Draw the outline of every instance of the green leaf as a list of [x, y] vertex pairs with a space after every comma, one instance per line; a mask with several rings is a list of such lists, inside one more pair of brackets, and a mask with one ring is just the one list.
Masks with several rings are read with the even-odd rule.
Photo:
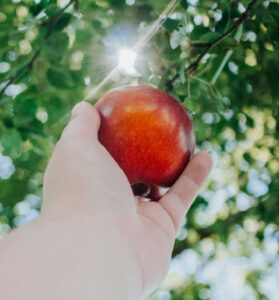
[[211, 53], [219, 53], [223, 54], [225, 52], [229, 50], [233, 50], [240, 46], [240, 43], [238, 42], [233, 38], [229, 37], [230, 38], [227, 38], [221, 42], [219, 43], [208, 52]]
[[64, 13], [62, 17], [57, 21], [54, 27], [55, 32], [56, 31], [60, 31], [66, 27], [70, 22], [73, 16], [72, 14], [68, 13]]
[[160, 76], [152, 75], [148, 78], [148, 81], [151, 85], [158, 86], [160, 85], [161, 78]]
[[179, 59], [180, 55], [181, 51], [180, 53], [180, 48], [173, 49], [170, 47], [166, 47], [168, 48], [164, 49], [163, 54], [165, 60], [172, 61], [176, 61], [176, 63]]
[[225, 38], [222, 42], [221, 41], [222, 47], [229, 49], [235, 48], [239, 46], [239, 42], [238, 41], [237, 42], [235, 38], [231, 37], [229, 37]]
[[68, 47], [69, 41], [68, 35], [62, 32], [58, 32], [60, 33], [53, 33], [47, 40], [46, 38], [45, 44], [42, 49], [43, 52], [51, 61], [56, 62], [62, 59], [63, 58]]
[[270, 16], [273, 20], [274, 21], [276, 22], [274, 23], [278, 25], [279, 19], [279, 3], [270, 3], [269, 7], [268, 8], [268, 12], [269, 12], [271, 16]]
[[248, 162], [251, 162], [253, 159], [250, 154], [251, 153], [246, 152], [243, 154], [243, 158]]
[[45, 107], [47, 111], [48, 115], [48, 120], [51, 124], [54, 123], [58, 123], [62, 117], [64, 117], [67, 111], [65, 104], [63, 103], [61, 99], [60, 100], [57, 96], [53, 96], [52, 98], [51, 96], [51, 101], [47, 101], [45, 104]]
[[15, 113], [14, 120], [16, 126], [20, 126], [26, 124], [27, 124], [35, 118], [37, 107], [36, 100], [36, 96], [28, 93], [23, 93], [16, 97], [14, 103], [14, 115]]
[[179, 69], [179, 78], [182, 84], [184, 84], [186, 81], [185, 71], [185, 67], [184, 64], [181, 64], [180, 68]]
[[69, 74], [72, 78], [72, 82], [73, 80], [74, 84], [80, 86], [78, 87], [83, 87], [84, 85], [84, 75], [82, 71], [81, 70], [75, 71], [71, 70], [70, 72], [69, 70]]
[[88, 29], [85, 29], [87, 30], [77, 28], [76, 31], [76, 42], [80, 44], [85, 44], [89, 43], [92, 38], [92, 31]]
[[204, 34], [200, 37], [199, 42], [211, 42], [215, 40], [221, 36], [221, 34], [217, 32], [210, 32], [205, 34]]
[[47, 74], [47, 78], [51, 85], [57, 88], [67, 89], [70, 88], [74, 87], [74, 82], [72, 77], [70, 73], [62, 69], [56, 67], [52, 67], [48, 69]]
[[279, 3], [273, 2], [269, 4], [268, 9], [272, 14], [279, 16]]
[[52, 17], [56, 15], [57, 15], [57, 14], [60, 10], [60, 8], [55, 4], [57, 3], [53, 4], [52, 4], [48, 6], [45, 10], [46, 15], [50, 17]]
[[17, 152], [17, 154], [20, 150], [22, 140], [20, 135], [18, 131], [17, 130], [13, 128], [14, 129], [5, 129], [1, 136], [1, 143], [3, 146], [5, 150], [10, 151]]
[[94, 19], [90, 22], [92, 22], [92, 26], [94, 30], [100, 32], [104, 32], [103, 25], [101, 21], [102, 20], [96, 19]]
[[46, 157], [49, 152], [50, 154], [51, 143], [50, 145], [49, 139], [43, 136], [37, 135], [33, 135], [30, 140], [32, 141], [32, 151], [37, 154], [37, 155], [42, 157]]
[[222, 14], [222, 18], [216, 23], [215, 30], [217, 32], [224, 32], [227, 28], [231, 15], [230, 6], [232, 5], [228, 4], [223, 8]]
[[180, 22], [179, 20], [175, 20], [168, 18], [167, 18], [163, 25], [163, 26], [167, 31], [171, 32], [176, 29], [177, 29], [178, 25], [179, 27]]
[[34, 3], [30, 6], [29, 10], [30, 12], [33, 16], [37, 16], [47, 5], [47, 1], [46, 0], [42, 0], [38, 3]]
[[0, 27], [1, 28], [0, 35], [0, 42], [2, 45], [0, 46], [4, 45], [4, 41], [7, 39], [8, 33], [5, 31], [1, 31], [3, 30], [4, 30], [4, 29]]
[[180, 0], [180, 4], [184, 9], [188, 9], [188, 5], [189, 6], [187, 2], [187, 0]]
[[253, 118], [248, 115], [246, 115], [246, 123], [248, 127], [253, 128], [255, 127], [255, 122]]
[[182, 27], [178, 30], [174, 30], [171, 35], [170, 38], [170, 45], [172, 49], [175, 49], [180, 46], [181, 42], [187, 37], [187, 32], [185, 27]]

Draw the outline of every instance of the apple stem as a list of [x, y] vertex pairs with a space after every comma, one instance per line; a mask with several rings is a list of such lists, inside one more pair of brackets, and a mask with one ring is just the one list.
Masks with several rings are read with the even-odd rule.
[[155, 185], [152, 185], [150, 192], [148, 195], [148, 198], [152, 199], [150, 200], [153, 201], [158, 202], [162, 196], [161, 192], [159, 187]]

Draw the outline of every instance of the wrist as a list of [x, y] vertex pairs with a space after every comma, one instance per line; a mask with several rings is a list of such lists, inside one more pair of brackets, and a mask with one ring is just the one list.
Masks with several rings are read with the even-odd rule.
[[65, 259], [71, 262], [75, 271], [73, 277], [77, 278], [77, 287], [81, 291], [72, 299], [83, 299], [78, 295], [84, 290], [89, 290], [93, 294], [87, 299], [139, 300], [143, 298], [143, 287], [141, 270], [136, 256], [127, 244], [126, 238], [122, 236], [109, 216], [95, 217], [91, 214], [71, 215], [51, 220], [46, 214], [42, 220], [42, 226], [45, 226], [49, 232], [53, 232], [53, 244], [63, 235], [63, 242], [60, 238], [61, 253], [65, 249], [73, 248], [69, 251], [63, 254]]
[[[101, 223], [95, 220], [90, 220], [81, 217], [71, 220], [62, 217], [56, 220], [51, 220], [44, 216], [15, 231], [1, 241], [0, 258], [1, 271], [9, 270], [8, 274], [0, 272], [0, 277], [6, 280], [0, 293], [0, 297], [11, 299], [22, 298], [46, 300], [50, 298], [54, 300], [66, 299], [71, 300], [77, 299], [86, 300], [96, 299], [111, 300], [129, 300], [133, 299], [138, 300], [142, 299], [142, 290], [141, 275], [138, 264], [130, 251], [126, 248], [125, 241], [107, 222]], [[16, 284], [17, 290], [13, 289]], [[19, 274], [26, 274], [25, 277]]]

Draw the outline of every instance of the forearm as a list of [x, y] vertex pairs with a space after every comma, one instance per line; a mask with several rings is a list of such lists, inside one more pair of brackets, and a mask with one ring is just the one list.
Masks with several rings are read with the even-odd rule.
[[139, 270], [135, 260], [129, 257], [133, 253], [124, 253], [118, 250], [118, 245], [122, 243], [121, 238], [114, 234], [104, 236], [99, 229], [101, 225], [91, 220], [85, 220], [51, 221], [47, 221], [43, 219], [39, 219], [30, 224], [14, 231], [0, 242], [0, 298], [7, 300], [33, 299], [50, 300], [77, 299], [84, 300], [101, 299], [105, 300], [118, 299], [123, 300], [127, 299], [132, 300], [140, 299], [141, 292], [141, 278]]

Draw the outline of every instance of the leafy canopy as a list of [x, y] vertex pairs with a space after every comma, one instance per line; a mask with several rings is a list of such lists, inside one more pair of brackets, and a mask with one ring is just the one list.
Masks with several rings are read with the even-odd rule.
[[[170, 276], [163, 288], [151, 299], [217, 299], [216, 293], [221, 293], [221, 299], [230, 299], [222, 290], [229, 291], [241, 290], [243, 294], [231, 299], [275, 299], [274, 293], [267, 283], [278, 262], [279, 206], [278, 197], [279, 159], [278, 135], [279, 63], [278, 47], [279, 1], [237, 1], [181, 0], [138, 54], [135, 64], [136, 74], [121, 72], [98, 91], [93, 100], [110, 88], [124, 84], [143, 83], [156, 86], [170, 93], [185, 105], [192, 114], [199, 148], [210, 151], [216, 163], [207, 190], [203, 191], [191, 209], [175, 245], [173, 267], [180, 262], [183, 273], [182, 280], [172, 267]], [[58, 1], [50, 0], [1, 0], [0, 8], [0, 236], [37, 216], [40, 208], [43, 173], [54, 146], [68, 119], [68, 114], [73, 105], [89, 94], [117, 64], [118, 51], [120, 47], [132, 48], [169, 3], [165, 0], [83, 0]], [[222, 269], [223, 287], [219, 285], [217, 274], [206, 277], [211, 267]], [[241, 258], [245, 261], [245, 272], [240, 274], [235, 264], [230, 264], [231, 260]], [[236, 281], [225, 272], [226, 268], [229, 274], [238, 274], [237, 286], [230, 287], [227, 282]], [[263, 262], [258, 265], [252, 262], [255, 256]], [[195, 267], [184, 270], [192, 262], [196, 262]], [[219, 260], [225, 250], [226, 259]], [[186, 267], [182, 264], [189, 259]]]

